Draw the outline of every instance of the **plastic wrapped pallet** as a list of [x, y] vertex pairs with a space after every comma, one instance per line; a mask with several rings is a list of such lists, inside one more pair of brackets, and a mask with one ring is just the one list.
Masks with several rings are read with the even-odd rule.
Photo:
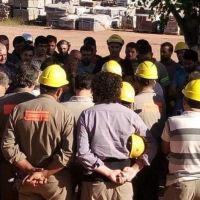
[[77, 15], [68, 15], [67, 17], [63, 17], [58, 20], [58, 26], [65, 29], [73, 30], [77, 29], [78, 17]]
[[92, 31], [100, 31], [105, 30], [110, 28], [111, 24], [111, 18], [107, 15], [84, 15], [79, 17], [79, 21], [78, 26], [79, 30]]
[[122, 7], [107, 7], [99, 6], [95, 6], [93, 9], [93, 14], [103, 14], [108, 15], [112, 18], [119, 17], [117, 16], [124, 15], [127, 10], [126, 8]]

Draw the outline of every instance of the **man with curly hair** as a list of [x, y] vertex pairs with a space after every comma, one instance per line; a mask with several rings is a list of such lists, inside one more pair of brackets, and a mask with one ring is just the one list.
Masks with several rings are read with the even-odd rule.
[[[133, 196], [133, 190], [131, 181], [142, 168], [150, 163], [154, 156], [156, 150], [154, 141], [149, 131], [139, 116], [130, 109], [118, 103], [122, 85], [122, 80], [120, 76], [109, 72], [101, 72], [96, 74], [92, 82], [92, 87], [93, 97], [95, 105], [92, 107], [82, 112], [78, 121], [77, 150], [79, 160], [85, 169], [85, 172], [83, 178], [81, 190], [81, 200], [85, 199], [90, 200], [94, 199], [109, 200], [132, 200]], [[138, 158], [136, 162], [132, 165], [131, 161], [129, 158], [129, 151], [127, 147], [127, 142], [132, 133], [136, 133], [137, 132], [147, 140], [149, 146], [146, 151], [145, 154]]]

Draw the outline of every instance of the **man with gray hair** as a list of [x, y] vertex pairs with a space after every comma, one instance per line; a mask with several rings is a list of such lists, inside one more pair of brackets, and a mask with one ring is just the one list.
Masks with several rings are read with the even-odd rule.
[[6, 73], [9, 78], [10, 82], [11, 82], [10, 86], [8, 90], [10, 91], [8, 92], [13, 91], [14, 87], [14, 82], [17, 71], [14, 65], [10, 63], [7, 62], [7, 49], [5, 45], [1, 43], [0, 44], [0, 71]]

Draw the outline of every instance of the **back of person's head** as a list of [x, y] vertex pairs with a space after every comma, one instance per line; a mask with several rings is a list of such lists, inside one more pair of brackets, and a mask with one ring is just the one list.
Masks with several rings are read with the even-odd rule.
[[139, 40], [138, 40], [136, 44], [137, 44], [138, 49], [138, 53], [142, 55], [145, 55], [149, 53], [152, 53], [152, 48], [148, 41], [143, 39]]
[[56, 64], [63, 66], [63, 64], [61, 64], [59, 60], [54, 56], [50, 57], [49, 57], [43, 62], [42, 63], [40, 69], [43, 71], [45, 68], [51, 65]]
[[49, 35], [46, 37], [48, 41], [48, 43], [51, 42], [57, 43], [57, 38], [56, 37], [52, 35]]
[[89, 90], [91, 89], [92, 79], [92, 75], [88, 74], [85, 74], [81, 75], [77, 75], [75, 79], [75, 89], [78, 90], [82, 90], [84, 89]]
[[26, 43], [25, 39], [21, 36], [16, 36], [13, 40], [13, 47], [14, 47], [18, 44], [24, 43], [25, 44]]
[[168, 47], [169, 51], [172, 52], [173, 52], [173, 46], [170, 42], [166, 42], [161, 44], [161, 48]]
[[92, 37], [86, 37], [83, 42], [85, 44], [83, 45], [96, 46], [96, 40]]
[[24, 88], [27, 87], [31, 87], [35, 85], [37, 81], [39, 74], [39, 69], [33, 65], [23, 64], [22, 64], [18, 70], [17, 74], [16, 75], [16, 87]]
[[67, 75], [65, 71], [61, 66], [57, 64], [53, 64], [45, 68], [41, 74], [39, 78], [40, 88], [41, 93], [44, 94], [56, 94], [59, 89], [60, 91], [58, 96], [60, 96], [61, 95], [63, 91], [62, 89], [65, 85], [69, 84], [69, 81], [67, 79]]
[[91, 52], [92, 54], [93, 50], [92, 47], [87, 45], [85, 45], [80, 48], [80, 52], [87, 51], [87, 52]]
[[5, 40], [9, 40], [9, 38], [5, 35], [0, 35], [0, 42], [1, 42]]
[[194, 62], [198, 62], [198, 53], [196, 51], [189, 49], [187, 51], [186, 49], [183, 56], [184, 60], [192, 60]]
[[21, 53], [23, 53], [27, 51], [32, 51], [34, 54], [34, 47], [31, 45], [27, 44], [21, 49]]
[[[182, 91], [182, 92], [184, 96], [184, 102], [186, 102], [187, 106], [188, 104], [190, 108], [196, 109], [200, 109], [200, 79], [197, 79], [190, 81], [185, 87]], [[183, 103], [184, 107], [186, 107], [185, 104], [184, 105]]]
[[48, 45], [48, 41], [46, 37], [41, 35], [37, 37], [36, 36], [35, 43], [34, 42], [36, 48], [39, 44], [44, 44]]
[[148, 79], [135, 76], [135, 78], [136, 82], [142, 86], [143, 87], [151, 86], [154, 87], [155, 83], [155, 81], [151, 79]]
[[1, 71], [0, 72], [0, 85], [4, 87], [7, 87], [9, 84], [9, 79], [6, 73]]
[[92, 88], [93, 98], [95, 103], [114, 103], [119, 102], [119, 100], [121, 92], [122, 82], [122, 78], [118, 75], [113, 73], [107, 72], [98, 72], [94, 77], [92, 81]]

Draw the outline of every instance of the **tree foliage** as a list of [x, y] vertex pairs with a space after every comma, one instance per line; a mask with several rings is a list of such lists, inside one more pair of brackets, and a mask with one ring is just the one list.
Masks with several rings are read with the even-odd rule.
[[148, 5], [151, 9], [152, 9], [158, 14], [160, 15], [162, 19], [166, 19], [168, 18], [170, 13], [172, 13], [176, 20], [185, 38], [185, 39], [189, 46], [191, 46], [200, 45], [200, 0], [140, 0], [137, 2], [145, 7]]

